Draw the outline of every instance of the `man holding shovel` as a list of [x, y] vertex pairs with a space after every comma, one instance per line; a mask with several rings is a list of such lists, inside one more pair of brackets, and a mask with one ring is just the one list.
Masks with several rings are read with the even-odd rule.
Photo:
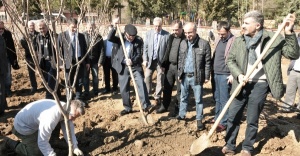
[[269, 91], [272, 93], [273, 97], [278, 99], [282, 97], [284, 92], [281, 69], [281, 55], [282, 55], [290, 59], [297, 59], [299, 56], [299, 47], [297, 43], [297, 39], [293, 29], [295, 19], [295, 15], [289, 14], [284, 20], [284, 27], [285, 39], [282, 37], [278, 37], [273, 43], [260, 63], [258, 64], [248, 80], [244, 78], [246, 74], [254, 66], [254, 62], [260, 57], [261, 53], [274, 34], [274, 33], [267, 31], [263, 29], [264, 19], [263, 15], [257, 11], [250, 11], [244, 15], [244, 22], [242, 26], [244, 33], [242, 36], [236, 38], [230, 51], [227, 63], [229, 69], [234, 78], [232, 88], [233, 93], [240, 82], [244, 84], [241, 90], [234, 99], [228, 110], [227, 133], [225, 139], [226, 144], [221, 151], [225, 154], [234, 154], [236, 149], [236, 141], [240, 126], [240, 122], [243, 115], [243, 111], [246, 105], [247, 107], [247, 125], [245, 134], [245, 138], [242, 144], [242, 156], [250, 156], [254, 149], [253, 144], [254, 144], [258, 129], [258, 122], [259, 116], [263, 108], [266, 97]]
[[[143, 80], [142, 58], [143, 40], [137, 35], [137, 31], [136, 27], [130, 24], [125, 25], [125, 33], [116, 37], [116, 25], [120, 19], [114, 19], [113, 23], [115, 27], [109, 32], [107, 39], [109, 41], [115, 43], [113, 48], [116, 53], [112, 54], [112, 65], [116, 70], [118, 74], [119, 83], [120, 87], [120, 93], [122, 97], [122, 100], [124, 108], [120, 113], [122, 115], [128, 114], [132, 112], [132, 105], [130, 99], [130, 77], [136, 82], [138, 95], [144, 112], [148, 112], [148, 108], [151, 106], [145, 84]], [[124, 41], [125, 50], [122, 49], [122, 42], [120, 37], [123, 37]], [[133, 77], [130, 76], [130, 68], [132, 69]], [[127, 53], [128, 59], [125, 58], [124, 50]]]

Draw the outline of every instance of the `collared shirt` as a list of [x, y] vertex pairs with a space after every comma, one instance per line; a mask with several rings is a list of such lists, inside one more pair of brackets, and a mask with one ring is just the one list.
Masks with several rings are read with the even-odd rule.
[[[130, 59], [130, 52], [132, 45], [132, 43], [126, 40], [125, 39], [125, 44], [124, 42], [125, 49], [127, 53], [128, 58]], [[123, 63], [126, 64], [125, 59], [126, 59], [124, 55], [124, 58]]]
[[188, 43], [188, 50], [187, 57], [185, 63], [184, 69], [184, 73], [194, 73], [194, 67], [193, 52], [193, 47], [194, 43], [191, 43], [189, 40]]
[[[74, 33], [70, 31], [69, 30], [70, 40], [71, 47], [73, 44], [75, 51], [77, 48], [77, 57], [81, 57], [81, 51], [80, 46], [78, 40], [78, 33], [76, 36], [76, 32]], [[74, 41], [75, 39], [75, 43]], [[75, 57], [74, 55], [73, 57]]]
[[159, 32], [155, 32], [154, 36], [153, 45], [154, 46], [153, 51], [154, 49], [153, 54], [153, 60], [157, 59], [158, 58], [159, 44], [160, 39], [161, 35], [161, 31]]
[[111, 57], [112, 53], [113, 43], [107, 40], [106, 41], [106, 46], [105, 53], [107, 57]]

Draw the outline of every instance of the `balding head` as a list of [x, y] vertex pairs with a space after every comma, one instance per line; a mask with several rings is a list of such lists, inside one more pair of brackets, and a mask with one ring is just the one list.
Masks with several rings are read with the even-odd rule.
[[33, 33], [35, 30], [35, 23], [33, 21], [29, 21], [28, 23], [28, 27], [29, 33]]
[[187, 22], [184, 26], [184, 30], [186, 38], [190, 41], [192, 42], [196, 37], [197, 35], [197, 26], [196, 24], [191, 22]]

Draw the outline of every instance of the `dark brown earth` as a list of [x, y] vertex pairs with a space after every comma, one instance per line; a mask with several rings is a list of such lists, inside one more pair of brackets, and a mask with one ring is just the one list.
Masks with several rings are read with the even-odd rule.
[[[153, 126], [145, 126], [140, 117], [138, 106], [134, 105], [135, 112], [121, 117], [118, 113], [123, 109], [120, 94], [116, 95], [107, 94], [91, 98], [88, 102], [87, 110], [85, 115], [80, 117], [75, 121], [76, 133], [78, 140], [80, 149], [87, 155], [93, 156], [98, 155], [166, 155], [170, 156], [181, 155], [189, 155], [189, 149], [193, 141], [204, 133], [208, 133], [212, 125], [207, 123], [205, 131], [196, 132], [196, 127], [194, 101], [191, 98], [186, 121], [179, 121], [168, 116], [168, 113], [160, 114], [151, 113], [152, 117], [155, 122]], [[296, 119], [297, 113], [281, 113], [280, 108], [281, 102], [275, 100], [269, 95], [263, 112], [259, 121], [259, 130], [255, 146], [254, 154], [261, 156], [295, 156], [300, 155], [300, 145], [299, 141], [300, 135], [300, 119]], [[17, 139], [12, 133], [13, 118], [19, 110], [27, 104], [31, 102], [45, 97], [45, 90], [39, 81], [38, 92], [33, 95], [29, 95], [30, 85], [27, 71], [24, 60], [20, 60], [21, 69], [13, 72], [12, 97], [7, 97], [8, 107], [4, 115], [0, 116], [0, 129], [1, 139], [4, 136]], [[212, 145], [200, 154], [202, 156], [217, 156], [222, 155], [220, 152], [223, 145], [225, 132], [212, 135]], [[211, 88], [210, 84], [204, 84], [204, 122], [212, 119], [214, 115], [214, 104], [212, 99]], [[54, 144], [53, 146], [58, 155], [67, 155], [68, 151], [67, 145], [62, 138], [61, 141]], [[241, 142], [243, 142], [246, 123], [245, 117], [241, 124], [240, 134], [237, 139], [237, 153], [241, 152]], [[284, 82], [287, 82], [286, 71], [289, 61], [283, 59], [283, 69]], [[172, 92], [175, 96], [176, 91]], [[171, 110], [174, 105], [171, 104]]]

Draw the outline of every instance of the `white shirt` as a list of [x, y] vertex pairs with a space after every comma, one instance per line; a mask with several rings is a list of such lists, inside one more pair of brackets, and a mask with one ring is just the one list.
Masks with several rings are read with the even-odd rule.
[[113, 43], [107, 40], [106, 41], [106, 46], [105, 53], [107, 57], [111, 57], [112, 53]]
[[[60, 122], [64, 137], [67, 142], [67, 138], [66, 129], [62, 114], [60, 112], [59, 108], [56, 104], [55, 100], [46, 99], [42, 99], [31, 103], [27, 105], [19, 112], [17, 114], [14, 120], [14, 127], [17, 132], [23, 135], [30, 135], [38, 131], [38, 146], [43, 155], [51, 156], [56, 154], [53, 149], [49, 143], [49, 140], [51, 136], [52, 131], [55, 129], [56, 125]], [[69, 121], [72, 139], [73, 143], [75, 149], [78, 143], [74, 131], [74, 125], [72, 121]], [[66, 107], [66, 103], [62, 102], [63, 107]]]
[[74, 32], [74, 33], [70, 31], [69, 30], [70, 40], [70, 46], [73, 46], [71, 45], [72, 43], [72, 42], [74, 39], [75, 38], [76, 45], [75, 50], [77, 50], [77, 57], [81, 57], [81, 53], [80, 46], [78, 40], [78, 36], [77, 34], [76, 36], [77, 32]]

